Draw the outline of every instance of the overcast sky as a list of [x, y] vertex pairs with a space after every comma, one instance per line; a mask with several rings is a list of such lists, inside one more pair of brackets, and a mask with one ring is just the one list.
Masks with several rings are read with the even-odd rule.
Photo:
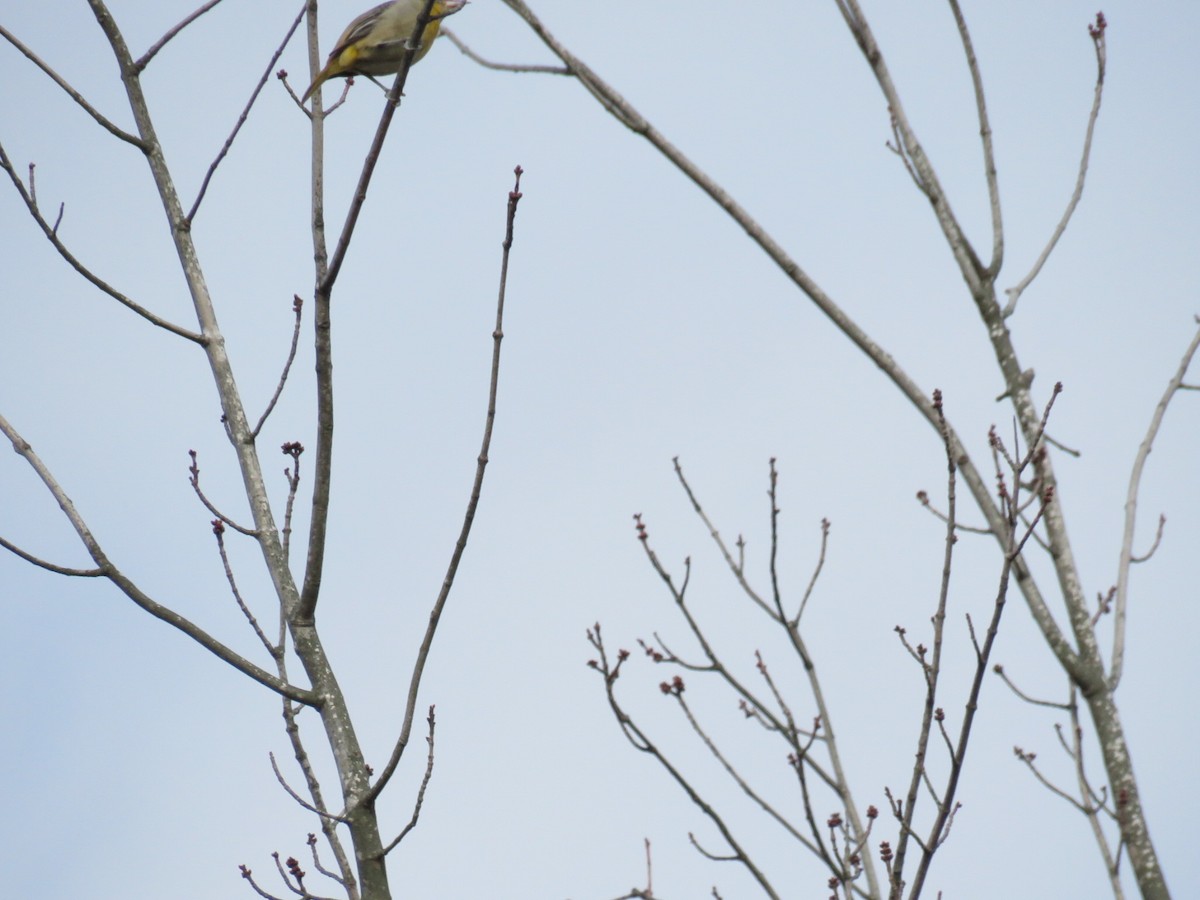
[[[676, 454], [723, 535], [745, 534], [750, 581], [766, 588], [768, 458], [779, 459], [782, 589], [797, 603], [816, 558], [822, 517], [833, 522], [827, 562], [804, 619], [861, 808], [906, 785], [922, 702], [921, 674], [896, 641], [894, 625], [923, 640], [938, 592], [943, 528], [913, 499], [919, 489], [944, 498], [944, 458], [935, 435], [882, 376], [706, 197], [567, 78], [485, 71], [443, 40], [412, 73], [334, 298], [337, 433], [331, 529], [320, 625], [369, 759], [379, 768], [395, 739], [411, 662], [462, 520], [483, 424], [504, 210], [514, 165], [525, 169], [509, 287], [498, 418], [479, 515], [423, 687], [422, 706], [437, 703], [437, 763], [418, 828], [390, 858], [398, 898], [607, 898], [644, 883], [643, 838], [652, 841], [656, 897], [757, 896], [741, 870], [701, 859], [686, 835], [720, 850], [716, 832], [657, 767], [626, 744], [607, 709], [584, 629], [599, 620], [614, 649], [654, 634], [692, 651], [683, 623], [635, 537], [632, 514], [643, 512], [655, 550], [677, 576], [690, 555], [695, 608], [750, 681], [756, 647], [768, 655], [802, 719], [814, 714], [800, 675], [735, 584], [671, 472]], [[54, 576], [0, 554], [0, 847], [0, 895], [25, 898], [251, 897], [236, 868], [245, 863], [279, 895], [270, 853], [301, 857], [315, 822], [276, 785], [267, 754], [290, 761], [276, 698], [133, 605], [108, 583]], [[546, 25], [742, 203], [838, 302], [928, 390], [942, 389], [950, 418], [982, 466], [989, 425], [1013, 432], [988, 340], [925, 201], [890, 150], [887, 107], [832, 2], [535, 2]], [[1195, 1], [1108, 3], [1108, 78], [1087, 187], [1075, 220], [1009, 324], [1040, 404], [1062, 382], [1050, 432], [1081, 457], [1056, 456], [1063, 505], [1089, 598], [1114, 583], [1129, 470], [1154, 408], [1196, 327], [1200, 179]], [[50, 248], [6, 179], [0, 187], [0, 411], [42, 455], [114, 560], [149, 593], [266, 665], [226, 588], [206, 512], [187, 485], [188, 449], [196, 449], [207, 494], [234, 518], [249, 518], [201, 350], [142, 321], [84, 283]], [[1183, 394], [1169, 412], [1142, 486], [1137, 549], [1149, 547], [1159, 513], [1169, 519], [1159, 554], [1133, 572], [1126, 677], [1117, 694], [1153, 836], [1176, 896], [1200, 890], [1195, 844], [1200, 506], [1197, 396]], [[308, 120], [271, 78], [197, 214], [193, 234], [247, 408], [259, 411], [271, 394], [290, 339], [292, 294], [312, 298]], [[38, 199], [74, 253], [109, 283], [166, 318], [194, 327], [192, 309], [143, 157], [109, 136], [6, 42], [0, 46], [0, 141], [23, 177], [35, 162]], [[992, 115], [1008, 243], [1002, 288], [1029, 271], [1070, 197], [1093, 89], [1092, 2], [966, 2]], [[946, 898], [1106, 897], [1107, 883], [1085, 820], [1033, 780], [1011, 752], [1026, 747], [1064, 787], [1073, 777], [1052, 730], [1062, 714], [1026, 705], [989, 677], [961, 791], [963, 809], [930, 877]], [[225, 2], [174, 40], [143, 74], [151, 110], [184, 203], [189, 203], [301, 2]], [[973, 240], [991, 245], [978, 131], [966, 68], [946, 3], [863, 2], [916, 128]], [[730, 815], [786, 897], [826, 896], [823, 871], [734, 795], [656, 685], [667, 673], [635, 654], [618, 685], [631, 710]], [[133, 128], [114, 60], [86, 4], [0, 2], [0, 21], [121, 127]], [[0, 455], [0, 535], [62, 565], [89, 565], [61, 512], [23, 460]], [[963, 614], [988, 615], [1000, 567], [993, 544], [964, 536], [952, 581], [944, 707], [957, 724], [971, 663]], [[327, 125], [327, 222], [339, 227], [383, 101], [363, 79]], [[732, 699], [692, 675], [688, 691], [715, 732], [796, 816], [783, 751], [742, 720]], [[259, 444], [278, 504], [285, 496], [283, 441], [315, 447], [310, 311], [293, 376]], [[500, 0], [475, 0], [450, 23], [479, 53], [502, 62], [551, 62], [547, 52]], [[994, 656], [1029, 693], [1061, 701], [1067, 686], [1014, 593]], [[111, 0], [111, 9], [136, 56], [191, 10], [195, 0]], [[386, 830], [407, 823], [424, 756], [415, 745], [380, 806]], [[228, 538], [247, 601], [269, 622], [271, 595], [253, 544]], [[323, 51], [366, 0], [324, 0]], [[297, 38], [279, 62], [298, 92], [308, 83], [307, 54]], [[896, 835], [884, 816], [872, 843]]]

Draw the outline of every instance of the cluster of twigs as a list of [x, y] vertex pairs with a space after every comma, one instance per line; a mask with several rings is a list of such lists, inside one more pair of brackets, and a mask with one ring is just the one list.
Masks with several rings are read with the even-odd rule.
[[[934, 512], [945, 522], [944, 561], [929, 643], [911, 644], [906, 627], [895, 627], [902, 646], [922, 671], [925, 691], [911, 780], [902, 796], [883, 788], [896, 829], [895, 840], [882, 840], [874, 852], [869, 845], [880, 811], [872, 804], [861, 811], [855, 803], [815, 658], [806, 643], [801, 622], [824, 565], [831, 525], [823, 519], [818, 562], [800, 599], [785, 603], [776, 566], [779, 550], [778, 472], [774, 458], [770, 462], [770, 543], [767, 568], [768, 591], [755, 590], [745, 565], [745, 541], [738, 537], [736, 555], [709, 519], [676, 458], [675, 471], [691, 505], [705, 525], [744, 597], [784, 636], [791, 655], [807, 683], [807, 696], [796, 699], [788, 679], [777, 676], [760, 650], [753, 653], [758, 689], [743, 679], [688, 602], [692, 560], [685, 559], [683, 577], [677, 580], [653, 551], [642, 515], [635, 516], [637, 535], [655, 572], [662, 579], [698, 651], [694, 658], [676, 651], [656, 632], [652, 641], [638, 640], [644, 654], [653, 661], [716, 683], [734, 698], [745, 718], [785, 745], [787, 762], [794, 775], [803, 821], [793, 821], [784, 811], [793, 801], [767, 795], [706, 726], [686, 698], [687, 683], [681, 673], [661, 682], [659, 690], [674, 701], [690, 729], [738, 788], [771, 822], [818, 860], [826, 873], [832, 899], [920, 897], [933, 857], [949, 836], [959, 804], [957, 794], [982, 687], [1006, 603], [1013, 564], [1036, 532], [1052, 493], [1035, 475], [1036, 463], [1047, 450], [1041, 440], [1021, 454], [1011, 453], [994, 431], [991, 435], [998, 501], [1005, 512], [1006, 546], [990, 620], [980, 636], [968, 613], [966, 617], [975, 661], [957, 734], [952, 736], [940, 698], [953, 555], [960, 531], [957, 519], [957, 467], [947, 432], [942, 432], [947, 461], [947, 510]], [[775, 884], [730, 821], [679, 762], [670, 757], [618, 699], [615, 686], [632, 653], [623, 649], [611, 655], [597, 623], [587, 633], [597, 656], [588, 663], [602, 675], [609, 707], [630, 744], [656, 761], [718, 831], [725, 846], [718, 853], [705, 848], [693, 834], [688, 837], [707, 859], [739, 863], [769, 898], [789, 895]], [[928, 755], [938, 736], [946, 754], [945, 777], [936, 786]], [[920, 824], [916, 816], [926, 794], [933, 808], [928, 823]], [[917, 858], [911, 881], [905, 866], [914, 852]], [[931, 402], [941, 416], [943, 398], [936, 392]], [[877, 873], [873, 851], [886, 869], [883, 880]], [[1043, 432], [1053, 399], [1043, 415]]]

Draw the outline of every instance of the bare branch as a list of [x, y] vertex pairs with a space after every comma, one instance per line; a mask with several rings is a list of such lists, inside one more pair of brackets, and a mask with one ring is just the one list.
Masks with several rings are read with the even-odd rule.
[[1025, 764], [1039, 782], [1050, 791], [1070, 804], [1081, 813], [1088, 814], [1088, 808], [1073, 797], [1047, 779], [1038, 768], [1035, 763], [1036, 753], [1026, 751], [1020, 747], [1014, 747], [1013, 752], [1018, 759]]
[[[948, 523], [949, 519], [947, 515], [934, 506], [926, 490], [919, 490], [916, 495], [918, 502], [933, 516], [944, 523]], [[958, 531], [988, 536], [993, 534], [992, 529], [987, 527], [969, 526], [958, 523], [956, 527]]]
[[958, 0], [949, 0], [950, 5], [963, 46], [974, 90], [984, 161], [985, 180], [987, 185], [992, 222], [993, 239], [992, 258], [986, 269], [987, 276], [993, 277], [1001, 270], [1004, 253], [1004, 238], [998, 180], [994, 154], [993, 139], [984, 93], [982, 77], [970, 34]]
[[[348, 887], [346, 881], [337, 873], [330, 870], [323, 866], [320, 860], [318, 852], [318, 842], [315, 834], [309, 833], [307, 842], [310, 847], [314, 868], [324, 876], [336, 882], [344, 888]], [[349, 894], [353, 897], [353, 891]]]
[[[710, 535], [720, 550], [727, 564], [745, 593], [757, 605], [770, 616], [776, 616], [770, 606], [749, 584], [746, 579], [742, 562], [735, 562], [719, 532], [710, 520], [695, 495], [682, 469], [678, 455], [672, 461], [676, 475], [695, 511], [709, 531]], [[745, 545], [739, 537], [739, 546]]]
[[947, 244], [972, 295], [979, 296], [989, 272], [980, 262], [974, 249], [952, 210], [948, 198], [928, 157], [905, 113], [903, 104], [888, 67], [871, 29], [856, 0], [836, 0], [836, 4], [871, 70], [887, 103], [899, 144], [898, 150], [909, 161], [919, 187], [928, 198]]
[[[217, 168], [228, 153], [238, 133], [247, 120], [251, 109], [269, 78], [274, 67], [298, 27], [309, 5], [309, 0], [302, 0], [301, 7], [279, 46], [277, 47], [227, 139], [206, 172], [192, 206], [184, 218], [189, 225], [193, 222]], [[138, 62], [139, 71], [154, 53], [184, 27], [200, 15], [215, 6], [221, 0], [211, 0], [206, 6], [200, 9], [170, 32]]]
[[[1119, 684], [1123, 673], [1126, 621], [1130, 567], [1135, 560], [1133, 548], [1137, 508], [1141, 480], [1146, 463], [1171, 400], [1182, 387], [1186, 374], [1200, 346], [1200, 327], [1198, 327], [1166, 389], [1155, 408], [1149, 426], [1135, 457], [1126, 496], [1124, 528], [1118, 566], [1112, 659], [1108, 682], [1114, 691]], [[1159, 543], [1157, 535], [1150, 554]], [[1160, 537], [1163, 522], [1160, 517], [1159, 532]], [[1196, 320], [1200, 326], [1200, 316]]]
[[426, 663], [440, 619], [451, 590], [471, 529], [480, 498], [496, 414], [501, 344], [504, 336], [503, 325], [509, 258], [514, 239], [516, 210], [522, 197], [520, 190], [521, 166], [516, 166], [514, 185], [508, 196], [505, 237], [503, 242], [495, 325], [493, 333], [493, 349], [488, 394], [488, 404], [480, 451], [478, 456], [475, 476], [459, 536], [449, 562], [440, 592], [431, 609], [429, 621], [413, 666], [401, 731], [388, 762], [379, 777], [359, 802], [368, 806], [389, 781], [399, 762], [409, 741], [419, 689]]
[[273, 751], [269, 756], [273, 771], [279, 783], [294, 801], [308, 811], [320, 817], [343, 823], [347, 821], [345, 817], [331, 814], [307, 802], [289, 785], [279, 769]]
[[0, 546], [35, 566], [57, 574], [74, 577], [106, 577], [108, 573], [105, 569], [101, 568], [84, 569], [65, 567], [46, 561], [27, 552], [0, 536]]
[[279, 381], [271, 398], [251, 433], [252, 438], [257, 439], [266, 421], [274, 409], [286, 384], [289, 373], [297, 352], [301, 328], [303, 301], [298, 295], [294, 295], [293, 301], [294, 323], [293, 333], [289, 350]]
[[281, 449], [283, 453], [291, 458], [294, 464], [289, 468], [285, 468], [284, 473], [288, 483], [288, 491], [283, 521], [282, 536], [282, 543], [284, 558], [288, 559], [290, 555], [290, 540], [292, 532], [292, 520], [295, 501], [300, 483], [300, 460], [305, 448], [298, 442], [293, 441], [283, 444]]
[[566, 67], [530, 64], [515, 64], [494, 62], [486, 59], [475, 52], [449, 28], [443, 26], [440, 30], [440, 35], [446, 37], [459, 49], [462, 54], [483, 67], [493, 70], [510, 72], [547, 74], [568, 76], [573, 73]]
[[1106, 65], [1106, 50], [1105, 37], [1106, 23], [1102, 13], [1097, 13], [1097, 24], [1088, 28], [1094, 44], [1097, 63], [1097, 74], [1092, 108], [1089, 115], [1079, 168], [1073, 193], [1063, 214], [1049, 240], [1028, 274], [1015, 286], [1005, 291], [1008, 300], [1001, 314], [1006, 318], [1012, 315], [1022, 293], [1038, 275], [1062, 236], [1082, 196], [1089, 162], [1094, 131], [1101, 105]]
[[209, 0], [169, 30], [134, 63], [135, 70], [139, 73], [144, 70], [153, 57], [186, 27], [220, 3], [222, 0]]
[[[611, 115], [633, 132], [646, 140], [733, 219], [783, 273], [820, 309], [847, 338], [878, 366], [934, 429], [941, 428], [927, 394], [885, 350], [853, 320], [729, 193], [652, 126], [632, 105], [554, 37], [523, 0], [504, 0]], [[1017, 562], [1018, 582], [1030, 611], [1057, 658], [1068, 671], [1078, 671], [1076, 653], [1057, 622], [1039, 588], [1022, 561]], [[1003, 519], [992, 500], [987, 483], [976, 468], [961, 440], [951, 427], [950, 432], [960, 474], [995, 535], [1003, 532]], [[900, 102], [886, 69], [882, 67], [882, 54], [867, 30], [857, 3], [852, 0], [837, 0], [838, 6], [877, 75], [889, 104]], [[934, 206], [963, 274], [974, 296], [981, 288], [978, 272], [983, 271], [945, 201]], [[906, 136], [905, 145], [911, 153], [920, 146]], [[922, 165], [932, 170], [922, 153]]]
[[1067, 446], [1048, 434], [1043, 436], [1048, 444], [1058, 449], [1062, 452], [1073, 457], [1078, 458], [1082, 457], [1082, 452], [1076, 449]]
[[[326, 871], [317, 860], [315, 836], [310, 835], [309, 842], [312, 847], [314, 863], [322, 874], [334, 879], [346, 892], [348, 900], [359, 900], [359, 892], [354, 869], [337, 830], [338, 823], [346, 821], [341, 817], [330, 817], [321, 786], [301, 736], [297, 707], [285, 698], [282, 701], [282, 713], [285, 723], [285, 732], [292, 747], [293, 755], [302, 774], [313, 806], [318, 812], [318, 820], [322, 833], [330, 847], [340, 871], [340, 875]], [[282, 679], [287, 681], [286, 630], [281, 622], [280, 643], [275, 657], [278, 675]]]
[[243, 879], [249, 883], [253, 891], [265, 900], [281, 900], [283, 899], [267, 892], [257, 883], [253, 877], [252, 870], [244, 864], [239, 866], [239, 870]]
[[188, 450], [191, 463], [188, 470], [189, 474], [189, 482], [197, 496], [208, 511], [217, 517], [222, 522], [245, 536], [256, 537], [258, 533], [254, 530], [240, 525], [218, 510], [208, 499], [199, 486], [199, 471], [196, 450]]
[[795, 615], [789, 622], [789, 626], [793, 629], [798, 628], [800, 620], [810, 598], [814, 592], [817, 581], [824, 566], [831, 524], [828, 519], [822, 519], [820, 524], [821, 530], [821, 540], [818, 559]]
[[253, 614], [245, 602], [238, 587], [226, 549], [224, 538], [225, 526], [221, 519], [213, 520], [213, 533], [216, 538], [219, 552], [227, 582], [238, 606], [254, 632], [266, 650], [269, 656], [276, 658], [282, 654], [282, 648], [278, 649], [268, 640]]
[[[742, 847], [721, 815], [706, 801], [689, 780], [665, 756], [625, 711], [616, 699], [614, 688], [622, 664], [629, 656], [628, 651], [620, 651], [615, 665], [611, 664], [598, 625], [588, 631], [588, 639], [599, 655], [598, 659], [593, 660], [588, 664], [603, 676], [606, 695], [611, 710], [627, 739], [635, 749], [648, 754], [665, 770], [699, 810], [713, 823], [732, 852], [729, 856], [714, 855], [702, 848], [690, 833], [689, 837], [697, 850], [710, 859], [740, 863], [757, 883], [768, 897], [778, 900], [779, 895]], [[664, 693], [679, 695], [684, 689], [683, 680], [677, 676]]]
[[1139, 564], [1146, 562], [1155, 554], [1161, 543], [1164, 534], [1166, 518], [1165, 515], [1160, 514], [1154, 538], [1150, 548], [1144, 554], [1131, 556], [1130, 562]]
[[[374, 172], [424, 30], [430, 20], [433, 0], [424, 0], [381, 114], [377, 129], [367, 154], [332, 258], [327, 260], [324, 230], [322, 152], [324, 113], [319, 108], [320, 88], [313, 106], [312, 127], [313, 131], [314, 231], [315, 255], [317, 262], [317, 284], [315, 294], [315, 343], [317, 382], [317, 445], [306, 566], [300, 593], [299, 616], [310, 621], [315, 615], [324, 567], [324, 549], [328, 523], [333, 441], [333, 397], [330, 299], [366, 197]], [[316, 41], [315, 5], [309, 19], [310, 40]], [[315, 63], [315, 44], [310, 41], [310, 62]]]
[[32, 193], [26, 190], [4, 149], [0, 145], [0, 166], [8, 175], [35, 221], [62, 258], [91, 284], [152, 324], [202, 346], [208, 343], [204, 336], [174, 324], [154, 314], [115, 289], [97, 276], [73, 255], [57, 235], [58, 221], [53, 226], [43, 217]]
[[836, 867], [826, 850], [806, 837], [751, 786], [720, 749], [698, 721], [681, 693], [671, 692], [695, 733], [730, 777], [747, 796], [774, 821], [827, 865], [836, 873]]
[[1038, 699], [1027, 694], [1017, 687], [1006, 674], [1004, 667], [1000, 664], [993, 665], [993, 672], [999, 676], [1010, 689], [1020, 698], [1030, 704], [1065, 710], [1071, 709], [1071, 703], [1065, 703]]
[[0, 415], [0, 432], [8, 438], [16, 452], [26, 460], [54, 498], [90, 555], [107, 578], [140, 607], [157, 618], [178, 629], [221, 659], [259, 683], [280, 694], [306, 705], [318, 705], [320, 701], [312, 692], [287, 683], [250, 662], [183, 616], [153, 600], [143, 592], [111, 562], [66, 493], [30, 445], [4, 417]]
[[428, 750], [426, 768], [417, 794], [411, 819], [392, 842], [385, 846], [380, 856], [385, 856], [393, 849], [416, 827], [423, 804], [426, 791], [432, 775], [434, 763], [434, 741], [435, 723], [434, 706], [430, 705], [427, 721], [430, 730], [427, 738]]
[[322, 275], [317, 291], [319, 295], [327, 295], [331, 292], [345, 258], [385, 140], [396, 110], [399, 105], [414, 57], [421, 44], [420, 37], [431, 18], [431, 12], [434, 0], [425, 0], [424, 6], [415, 23], [414, 31], [407, 42], [404, 55], [387, 98], [376, 132], [366, 158], [336, 247], [327, 269]]
[[138, 148], [144, 152], [147, 148], [146, 143], [136, 136], [118, 127], [95, 109], [64, 79], [10, 32], [0, 24], [0, 35], [9, 42], [48, 76], [90, 116], [102, 127], [115, 137]]
[[1114, 854], [1102, 827], [1098, 813], [1102, 810], [1109, 812], [1105, 807], [1105, 798], [1098, 796], [1092, 786], [1086, 771], [1083, 758], [1082, 730], [1079, 719], [1078, 708], [1074, 701], [1076, 688], [1072, 685], [1071, 717], [1073, 744], [1071, 755], [1075, 763], [1077, 782], [1081, 798], [1084, 798], [1085, 812], [1109, 877], [1114, 900], [1124, 900], [1124, 894], [1119, 875], [1120, 850]]
[[[926, 841], [917, 840], [922, 849], [922, 859], [915, 879], [918, 887], [937, 847], [937, 835], [941, 829], [941, 817], [952, 798], [958, 771], [962, 764], [942, 726], [944, 714], [936, 701], [941, 672], [946, 612], [949, 596], [954, 550], [957, 543], [957, 466], [951, 436], [945, 417], [941, 390], [935, 390], [931, 399], [938, 418], [947, 467], [946, 474], [947, 511], [943, 544], [943, 564], [936, 607], [932, 620], [932, 654], [921, 644], [914, 650], [908, 643], [904, 629], [897, 627], [896, 631], [905, 647], [922, 667], [926, 687], [921, 721], [912, 771], [902, 813], [899, 817], [901, 827], [893, 863], [889, 866], [890, 900], [899, 900], [910, 838], [915, 837], [914, 820], [921, 783], [926, 773], [931, 730], [935, 719], [947, 745], [950, 758], [950, 777], [943, 802], [938, 805], [939, 823]], [[919, 896], [919, 886], [911, 896]]]

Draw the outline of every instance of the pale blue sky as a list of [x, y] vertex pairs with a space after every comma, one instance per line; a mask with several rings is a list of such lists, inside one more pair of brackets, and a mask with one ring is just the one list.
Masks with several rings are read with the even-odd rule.
[[[485, 72], [444, 41], [414, 70], [334, 299], [338, 466], [321, 626], [370, 758], [382, 763], [395, 735], [410, 663], [463, 514], [482, 425], [504, 207], [515, 164], [526, 168], [511, 271], [498, 420], [480, 515], [434, 651], [421, 702], [438, 704], [438, 762], [418, 829], [392, 857], [397, 897], [605, 898], [643, 882], [642, 838], [653, 840], [657, 896], [755, 896], [742, 873], [698, 858], [686, 832], [717, 845], [711, 828], [654, 766], [625, 745], [607, 711], [583, 630], [599, 619], [614, 647], [657, 632], [686, 646], [683, 626], [635, 539], [631, 514], [644, 513], [657, 552], [676, 573], [692, 555], [694, 601], [749, 673], [753, 648], [784, 656], [741, 597], [675, 482], [670, 460], [678, 454], [722, 533], [745, 533], [754, 583], [765, 584], [767, 457], [780, 460], [784, 589], [798, 597], [814, 561], [821, 517], [834, 522], [827, 568], [805, 618], [862, 807], [905, 782], [921, 703], [920, 677], [891, 632], [898, 623], [918, 634], [936, 600], [942, 531], [912, 497], [943, 494], [944, 461], [935, 437], [892, 387], [698, 190], [565, 78]], [[245, 862], [273, 888], [271, 851], [303, 858], [313, 822], [274, 783], [266, 753], [289, 758], [275, 699], [99, 582], [68, 581], [0, 555], [0, 796], [0, 894], [21, 898], [250, 897], [236, 870]], [[928, 389], [942, 388], [951, 418], [981, 464], [989, 425], [1012, 431], [989, 345], [925, 202], [890, 151], [886, 108], [832, 2], [764, 3], [734, 21], [725, 2], [535, 4], [546, 25], [755, 215], [823, 287]], [[1194, 329], [1198, 216], [1196, 3], [1108, 3], [1109, 76], [1085, 198], [1058, 250], [1010, 323], [1040, 402], [1063, 381], [1051, 432], [1084, 456], [1057, 461], [1063, 500], [1089, 597], [1114, 581], [1128, 471], [1152, 411]], [[188, 449], [196, 449], [210, 497], [241, 519], [237, 477], [203, 355], [92, 291], [53, 254], [7, 183], [0, 185], [0, 411], [39, 450], [115, 560], [148, 591], [249, 655], [258, 649], [226, 592], [209, 525], [187, 482]], [[1134, 572], [1126, 679], [1118, 696], [1155, 840], [1177, 897], [1199, 889], [1196, 663], [1199, 508], [1197, 396], [1185, 394], [1170, 411], [1142, 488], [1139, 549], [1148, 546], [1159, 511], [1169, 518], [1160, 554]], [[289, 341], [291, 295], [311, 296], [307, 121], [272, 78], [196, 218], [195, 237], [247, 406], [258, 410], [270, 394]], [[1070, 196], [1094, 80], [1090, 2], [967, 3], [992, 115], [1008, 238], [1004, 287], [1025, 275]], [[22, 173], [33, 160], [43, 208], [66, 204], [60, 235], [102, 277], [160, 314], [189, 325], [190, 306], [143, 159], [100, 129], [6, 43], [0, 46], [0, 140]], [[1085, 821], [1035, 783], [1011, 756], [1019, 743], [1066, 781], [1050, 715], [1022, 704], [989, 679], [960, 798], [965, 806], [931, 876], [946, 898], [1103, 897], [1107, 886]], [[169, 46], [144, 75], [149, 99], [181, 193], [188, 203], [300, 2], [224, 3]], [[969, 81], [945, 3], [865, 3], [910, 115], [973, 238], [987, 244], [986, 197]], [[85, 3], [6, 3], [0, 20], [119, 124], [131, 126], [114, 62]], [[16, 454], [0, 455], [0, 535], [67, 566], [87, 559], [52, 500]], [[327, 127], [327, 221], [339, 225], [382, 103], [378, 90], [361, 81]], [[952, 599], [946, 710], [957, 717], [970, 652], [961, 613], [986, 614], [999, 566], [991, 545], [969, 537], [961, 545]], [[721, 785], [655, 686], [665, 673], [635, 658], [620, 683], [629, 705], [705, 784]], [[450, 23], [481, 54], [501, 61], [551, 61], [499, 0], [475, 0]], [[261, 442], [281, 501], [284, 440], [314, 445], [309, 321], [293, 379]], [[1015, 595], [995, 656], [1029, 691], [1060, 699], [1066, 688]], [[825, 897], [825, 875], [757, 817], [737, 817], [739, 834], [769, 860], [786, 897]], [[192, 2], [111, 2], [136, 55], [191, 9]], [[728, 699], [692, 697], [765, 780], [785, 768], [778, 747], [760, 750]], [[423, 756], [412, 752], [384, 800], [387, 828], [406, 823]], [[270, 596], [253, 547], [230, 539], [241, 587], [265, 618]], [[325, 48], [366, 0], [321, 4]], [[296, 41], [280, 61], [298, 90], [308, 82], [305, 51]]]

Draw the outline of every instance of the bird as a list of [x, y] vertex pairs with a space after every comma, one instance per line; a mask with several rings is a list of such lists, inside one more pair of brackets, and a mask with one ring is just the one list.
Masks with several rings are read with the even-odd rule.
[[[382, 3], [356, 17], [342, 33], [323, 68], [301, 98], [301, 104], [305, 103], [318, 87], [331, 78], [358, 75], [368, 76], [394, 74], [398, 70], [426, 0], [395, 0]], [[430, 20], [422, 32], [419, 44], [412, 58], [413, 65], [425, 56], [438, 34], [442, 19], [459, 11], [466, 5], [466, 0], [434, 0], [430, 13]]]

